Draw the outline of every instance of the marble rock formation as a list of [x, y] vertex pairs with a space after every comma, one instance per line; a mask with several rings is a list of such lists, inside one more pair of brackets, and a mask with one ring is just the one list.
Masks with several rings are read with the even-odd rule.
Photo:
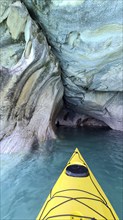
[[91, 117], [86, 115], [77, 113], [74, 111], [70, 109], [68, 109], [64, 107], [59, 111], [59, 112], [56, 118], [55, 123], [56, 127], [62, 126], [69, 127], [73, 127], [75, 128], [82, 127], [97, 128], [110, 129], [104, 122]]
[[35, 144], [37, 145], [41, 143], [41, 141], [55, 137], [53, 126], [56, 114], [62, 104], [63, 88], [61, 80], [59, 65], [48, 44], [46, 39], [38, 25], [31, 18], [24, 4], [19, 1], [5, 0], [1, 0], [1, 12], [0, 29], [1, 37], [0, 41], [1, 47], [0, 53], [1, 65], [0, 83], [1, 83], [0, 97], [1, 97], [0, 103], [1, 127], [1, 133], [0, 137], [1, 141], [1, 150], [4, 152], [11, 152], [19, 151], [20, 149], [27, 150]]
[[121, 49], [122, 51], [122, 1], [96, 0], [35, 0], [37, 1], [29, 0], [22, 0], [27, 6], [33, 16], [39, 23], [42, 27], [47, 37], [48, 41], [52, 47], [55, 54], [60, 61], [62, 69], [62, 75], [65, 91], [65, 100], [66, 106], [81, 114], [86, 114], [104, 122], [112, 128], [118, 130], [123, 130], [123, 87], [122, 64]]

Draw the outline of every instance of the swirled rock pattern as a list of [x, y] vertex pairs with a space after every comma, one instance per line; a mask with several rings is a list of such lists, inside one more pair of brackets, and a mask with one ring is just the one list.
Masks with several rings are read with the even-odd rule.
[[68, 107], [79, 113], [89, 115], [104, 122], [114, 129], [123, 130], [123, 87], [122, 64], [121, 49], [122, 51], [122, 0], [117, 0], [110, 1], [108, 0], [58, 0], [23, 0], [33, 15], [38, 21], [43, 28], [47, 36], [49, 42], [53, 48], [55, 55], [59, 58], [63, 74], [62, 74], [65, 90], [65, 100], [67, 107]]
[[1, 21], [0, 27], [1, 37], [0, 42], [1, 48], [0, 52], [1, 64], [1, 72], [0, 76], [1, 86], [0, 102], [1, 108], [0, 107], [1, 123], [1, 150], [5, 152], [19, 151], [20, 149], [27, 150], [34, 145], [40, 144], [42, 140], [46, 140], [55, 137], [53, 127], [55, 115], [59, 109], [62, 103], [63, 88], [61, 80], [59, 64], [54, 55], [53, 55], [45, 37], [37, 25], [31, 18], [24, 4], [19, 1], [5, 0], [1, 2]]

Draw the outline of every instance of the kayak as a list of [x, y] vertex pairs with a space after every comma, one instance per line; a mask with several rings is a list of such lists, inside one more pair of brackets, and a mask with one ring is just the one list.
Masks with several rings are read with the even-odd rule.
[[110, 220], [119, 220], [119, 219], [108, 199], [97, 181], [77, 148], [76, 148], [74, 152], [57, 181], [51, 191], [36, 219], [37, 220], [105, 220], [103, 219]]

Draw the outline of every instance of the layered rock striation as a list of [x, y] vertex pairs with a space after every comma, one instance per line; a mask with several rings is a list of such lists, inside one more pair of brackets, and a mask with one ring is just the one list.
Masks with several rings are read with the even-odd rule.
[[70, 0], [72, 1], [64, 0], [44, 0], [40, 1], [26, 0], [22, 0], [27, 6], [34, 18], [38, 20], [39, 24], [41, 25], [54, 52], [60, 61], [62, 69], [62, 75], [65, 91], [65, 102], [67, 107], [81, 114], [85, 114], [103, 121], [112, 128], [118, 130], [123, 130], [123, 86], [122, 63], [122, 58], [121, 53], [123, 44], [122, 43], [122, 1], [96, 0]]
[[35, 144], [37, 145], [41, 143], [41, 141], [55, 137], [53, 128], [55, 117], [62, 104], [63, 88], [61, 80], [59, 64], [48, 45], [47, 40], [38, 26], [32, 19], [23, 3], [19, 1], [5, 0], [1, 2], [1, 19], [0, 28], [1, 36], [0, 43], [1, 47], [0, 51], [1, 67], [0, 81], [1, 81], [0, 101], [1, 129], [1, 150], [4, 152], [13, 152], [21, 150], [19, 149], [27, 150]]

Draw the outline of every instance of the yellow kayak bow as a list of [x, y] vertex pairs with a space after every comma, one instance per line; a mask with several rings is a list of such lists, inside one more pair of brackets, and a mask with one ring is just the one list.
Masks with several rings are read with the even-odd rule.
[[76, 148], [72, 156], [61, 174], [56, 183], [51, 191], [36, 220], [119, 220], [119, 219], [112, 206], [94, 176], [86, 163], [80, 153], [78, 149]]

